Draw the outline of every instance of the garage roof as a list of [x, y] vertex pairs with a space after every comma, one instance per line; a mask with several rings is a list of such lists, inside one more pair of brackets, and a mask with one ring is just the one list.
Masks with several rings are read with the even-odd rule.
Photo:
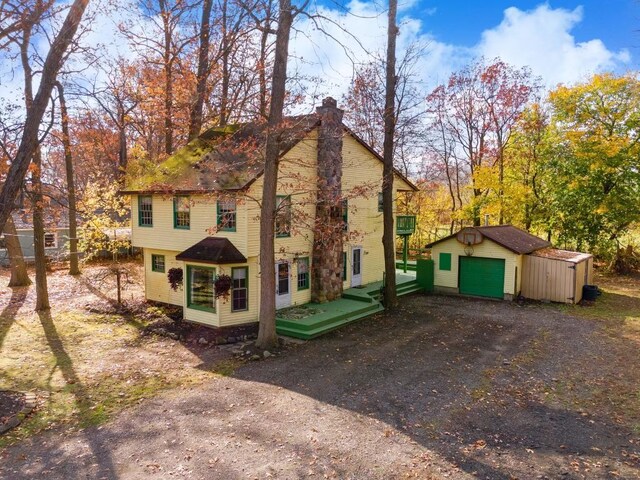
[[[500, 225], [498, 226], [489, 226], [467, 227], [465, 229], [472, 229], [478, 231], [482, 236], [487, 238], [507, 249], [518, 254], [528, 254], [533, 252], [551, 246], [550, 242], [544, 240], [514, 226], [510, 225]], [[427, 249], [439, 243], [455, 238], [459, 232], [426, 245]]]

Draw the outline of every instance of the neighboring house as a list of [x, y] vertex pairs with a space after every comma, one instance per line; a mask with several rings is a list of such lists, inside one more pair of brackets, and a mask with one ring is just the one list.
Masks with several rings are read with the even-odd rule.
[[434, 288], [436, 292], [502, 299], [512, 299], [522, 294], [531, 299], [576, 303], [582, 299], [582, 286], [591, 282], [593, 261], [592, 255], [553, 249], [551, 243], [510, 225], [491, 226], [467, 227], [454, 234], [427, 245], [431, 250], [431, 255], [434, 262]]
[[[144, 249], [146, 299], [183, 306], [185, 319], [215, 327], [257, 322], [259, 317], [260, 202], [262, 194], [264, 127], [253, 123], [238, 126], [209, 129], [159, 166], [158, 173], [137, 180], [121, 193], [130, 194], [132, 202], [132, 245]], [[381, 157], [341, 122], [342, 114], [332, 99], [326, 99], [315, 114], [288, 118], [279, 135], [281, 139], [277, 200], [275, 252], [276, 256], [276, 308], [307, 303], [314, 299], [333, 299], [336, 292], [323, 290], [326, 286], [338, 284], [339, 290], [382, 280], [384, 268], [382, 240], [383, 227], [380, 198], [383, 165]], [[318, 197], [325, 194], [337, 180], [341, 183], [341, 209], [316, 207]], [[215, 299], [213, 281], [220, 274], [233, 277], [229, 300]], [[170, 287], [166, 276], [171, 268], [181, 268], [184, 274], [183, 287], [174, 292]], [[323, 212], [332, 214], [328, 222], [339, 222], [338, 234], [328, 235], [317, 222]], [[412, 191], [417, 188], [396, 171], [394, 183], [395, 192]], [[337, 160], [325, 160], [332, 151], [338, 155]]]
[[[64, 259], [68, 254], [68, 249], [67, 244], [69, 232], [68, 227], [68, 222], [66, 217], [59, 218], [47, 218], [46, 223], [45, 237], [44, 239], [46, 256], [53, 259]], [[31, 263], [35, 261], [34, 250], [33, 227], [31, 215], [25, 211], [19, 211], [12, 214], [25, 261]], [[0, 235], [0, 265], [7, 267], [10, 263], [9, 255], [6, 246], [5, 233]]]

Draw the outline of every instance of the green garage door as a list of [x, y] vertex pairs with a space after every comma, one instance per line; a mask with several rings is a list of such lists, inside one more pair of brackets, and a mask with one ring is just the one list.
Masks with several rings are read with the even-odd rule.
[[498, 298], [502, 299], [504, 294], [505, 260], [501, 259], [474, 257], [460, 257], [459, 284], [459, 292], [462, 294], [487, 297]]

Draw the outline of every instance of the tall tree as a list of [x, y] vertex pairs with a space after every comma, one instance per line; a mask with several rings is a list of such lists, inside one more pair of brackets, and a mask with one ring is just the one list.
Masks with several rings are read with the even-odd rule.
[[73, 160], [69, 129], [69, 118], [63, 84], [56, 82], [60, 107], [60, 118], [61, 126], [67, 189], [68, 216], [69, 232], [69, 252], [70, 258], [69, 275], [80, 275], [77, 229], [77, 203], [75, 181]]
[[[44, 238], [45, 232], [44, 207], [42, 180], [42, 158], [39, 144], [34, 151], [32, 159], [33, 167], [31, 171], [31, 190], [30, 194], [32, 213], [33, 239], [36, 275], [36, 302], [35, 311], [50, 310], [48, 291], [46, 267], [47, 263]], [[33, 106], [33, 70], [30, 64], [29, 51], [33, 31], [38, 17], [35, 11], [31, 15], [31, 21], [23, 22], [22, 35], [19, 46], [25, 85], [24, 89], [25, 107], [28, 112]]]
[[[5, 248], [9, 257], [11, 274], [8, 287], [27, 286], [31, 284], [17, 230], [11, 216], [9, 216], [5, 225], [4, 231], [0, 231], [0, 237], [4, 239]], [[2, 118], [1, 127], [2, 134], [0, 142], [1, 153], [0, 154], [0, 184], [4, 183], [9, 164], [15, 153], [17, 146], [15, 143], [15, 137], [19, 126], [12, 123], [9, 118]], [[7, 116], [16, 107], [9, 104], [3, 111]]]
[[203, 110], [207, 88], [207, 80], [210, 68], [209, 64], [210, 30], [211, 13], [213, 4], [213, 0], [203, 0], [201, 20], [199, 36], [198, 61], [196, 80], [196, 84], [195, 99], [190, 111], [189, 140], [193, 139], [199, 135], [202, 126], [203, 118]]
[[[263, 190], [261, 206], [260, 229], [260, 244], [261, 248], [260, 263], [260, 317], [257, 344], [260, 348], [270, 348], [277, 344], [277, 340], [275, 324], [275, 231], [275, 218], [279, 155], [280, 153], [279, 130], [282, 126], [286, 87], [289, 40], [292, 23], [295, 15], [290, 0], [280, 0], [273, 72], [265, 154], [265, 164], [263, 178]], [[305, 8], [306, 4], [297, 11]]]
[[0, 192], [0, 232], [4, 229], [5, 224], [13, 208], [15, 198], [28, 170], [29, 164], [39, 144], [39, 131], [41, 122], [49, 102], [56, 78], [64, 60], [66, 51], [72, 42], [89, 0], [74, 0], [63, 24], [52, 43], [43, 66], [38, 91], [26, 115], [25, 123], [17, 153], [11, 164], [6, 180]]
[[384, 300], [385, 308], [394, 309], [397, 305], [395, 269], [395, 239], [393, 209], [393, 182], [394, 176], [393, 165], [395, 122], [396, 67], [396, 41], [399, 30], [396, 23], [397, 11], [397, 0], [390, 0], [388, 15], [385, 98], [384, 120], [383, 167], [383, 184], [382, 188], [383, 200], [383, 238], [385, 273]]
[[612, 258], [620, 246], [627, 229], [640, 220], [640, 83], [634, 74], [616, 76], [609, 74], [596, 75], [587, 82], [570, 87], [561, 87], [550, 93], [550, 102], [553, 108], [552, 120], [559, 136], [559, 144], [566, 148], [555, 156], [553, 167], [553, 193], [551, 197], [558, 222], [559, 239], [580, 249], [586, 247], [606, 258]]
[[470, 197], [464, 205], [467, 217], [475, 225], [480, 225], [482, 211], [485, 207], [490, 189], [483, 187], [478, 180], [479, 176], [485, 175], [484, 168], [495, 169], [499, 179], [496, 185], [498, 199], [502, 198], [502, 186], [504, 174], [504, 156], [511, 130], [537, 87], [536, 81], [527, 68], [517, 69], [498, 60], [488, 65], [482, 60], [451, 75], [446, 85], [439, 85], [427, 98], [427, 109], [430, 113], [433, 129], [431, 133], [435, 140], [430, 143], [432, 147], [448, 149], [437, 153], [437, 157], [445, 161], [446, 173], [452, 166], [462, 170], [446, 174], [449, 180], [458, 183], [460, 179], [469, 179]]

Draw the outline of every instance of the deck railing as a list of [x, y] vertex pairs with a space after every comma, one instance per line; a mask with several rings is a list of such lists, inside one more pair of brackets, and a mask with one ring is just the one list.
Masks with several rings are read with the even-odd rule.
[[415, 232], [416, 216], [412, 215], [400, 215], [396, 217], [396, 235], [410, 235]]

